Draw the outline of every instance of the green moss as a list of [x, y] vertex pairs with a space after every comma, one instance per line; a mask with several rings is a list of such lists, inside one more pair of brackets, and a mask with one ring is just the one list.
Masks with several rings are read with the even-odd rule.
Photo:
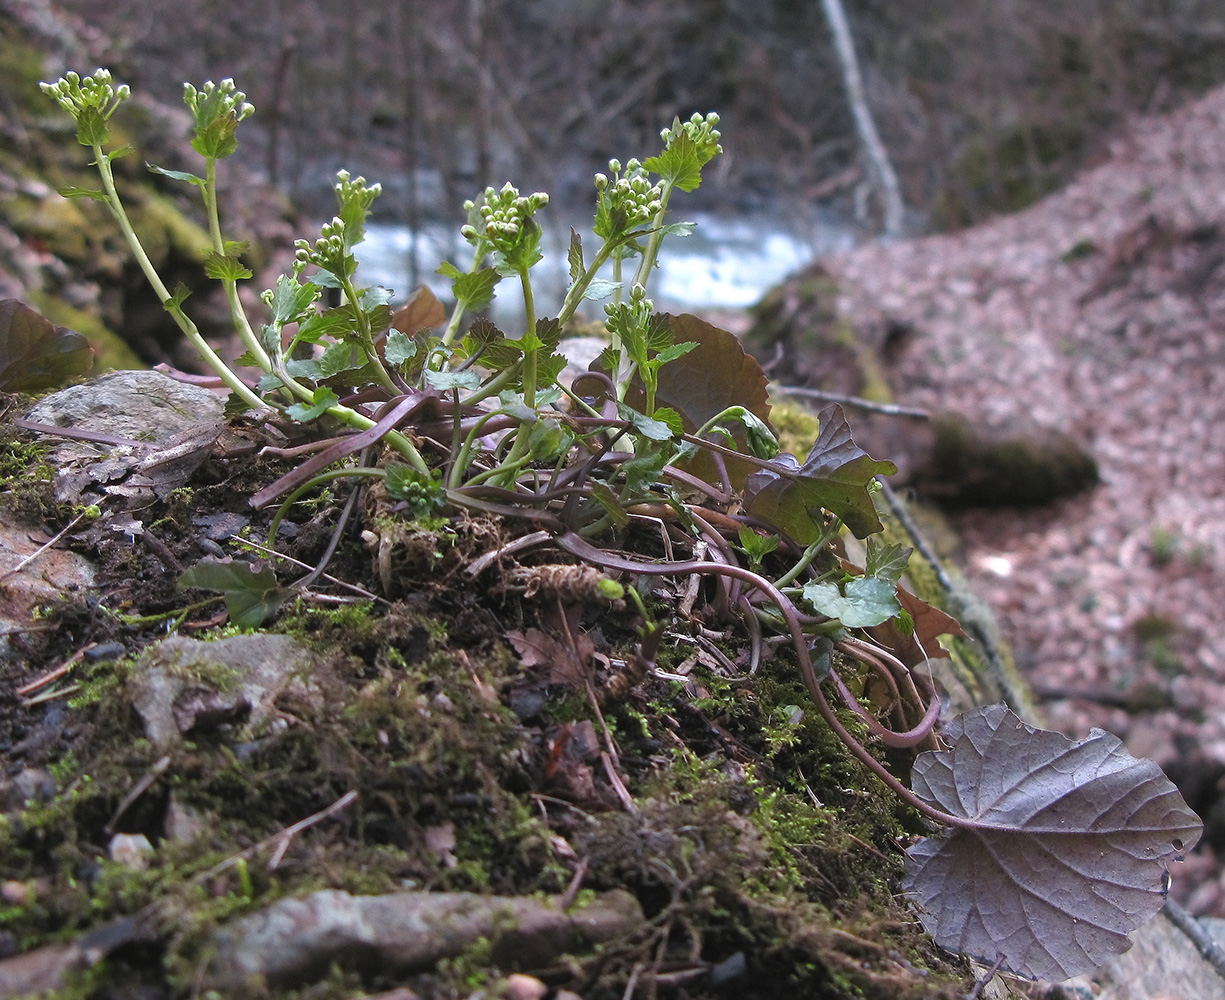
[[8, 422], [0, 426], [0, 503], [20, 521], [33, 524], [54, 523], [63, 512], [63, 507], [54, 500], [54, 469], [48, 461], [50, 446], [46, 439], [30, 439]]
[[810, 451], [819, 431], [819, 423], [814, 412], [804, 407], [795, 405], [784, 397], [772, 397], [771, 404], [770, 421], [777, 434], [781, 450], [803, 458]]

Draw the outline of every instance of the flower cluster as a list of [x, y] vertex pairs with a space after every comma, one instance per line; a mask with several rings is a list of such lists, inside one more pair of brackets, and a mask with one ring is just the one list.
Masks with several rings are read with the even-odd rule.
[[[540, 192], [524, 197], [508, 181], [499, 192], [490, 187], [485, 190], [483, 200], [478, 210], [485, 227], [482, 232], [472, 225], [466, 225], [461, 230], [461, 234], [474, 244], [483, 239], [495, 250], [509, 255], [520, 243], [527, 223], [535, 211], [547, 204], [549, 199], [547, 194]], [[474, 202], [468, 200], [463, 206], [470, 214], [476, 206]]]
[[235, 116], [236, 121], [241, 121], [255, 112], [255, 107], [246, 100], [246, 93], [237, 90], [233, 79], [225, 78], [218, 85], [209, 80], [199, 90], [189, 83], [184, 83], [184, 102], [192, 112], [198, 129], [207, 125], [220, 116], [231, 114]]
[[612, 180], [605, 173], [597, 173], [594, 178], [598, 201], [594, 233], [604, 239], [610, 239], [622, 232], [637, 228], [650, 222], [662, 209], [662, 190], [660, 182], [652, 183], [648, 173], [638, 159], [629, 159], [623, 175], [621, 162], [613, 158], [609, 163]]
[[679, 123], [679, 130], [675, 122], [673, 127], [661, 129], [660, 136], [667, 147], [683, 132], [696, 146], [703, 163], [723, 151], [719, 142], [721, 134], [716, 127], [719, 121], [719, 116], [713, 112], [703, 116], [696, 111], [687, 122]]
[[119, 105], [130, 96], [130, 88], [125, 84], [116, 87], [112, 85], [112, 76], [109, 71], [99, 68], [91, 75], [83, 78], [71, 71], [54, 83], [39, 83], [42, 91], [57, 101], [76, 121], [78, 128], [78, 139], [81, 144], [91, 146], [103, 144], [107, 137], [107, 122]]
[[189, 83], [184, 83], [184, 102], [192, 114], [194, 121], [194, 136], [191, 141], [192, 149], [208, 159], [220, 159], [230, 156], [237, 147], [236, 132], [238, 123], [255, 112], [254, 106], [246, 101], [246, 94], [237, 90], [233, 80], [226, 78], [218, 85], [209, 80], [199, 90]]
[[363, 176], [352, 178], [348, 171], [343, 169], [337, 172], [337, 180], [334, 186], [338, 202], [342, 208], [351, 205], [358, 207], [363, 213], [369, 210], [375, 198], [381, 194], [383, 186], [379, 183], [369, 184]]
[[295, 252], [294, 267], [295, 275], [299, 274], [307, 265], [313, 265], [342, 279], [351, 276], [356, 267], [356, 263], [345, 238], [346, 226], [342, 219], [335, 217], [332, 221], [321, 226], [321, 236], [312, 244], [304, 239], [295, 241]]
[[627, 302], [606, 304], [604, 308], [607, 316], [615, 323], [620, 324], [622, 328], [630, 328], [646, 331], [653, 313], [654, 307], [653, 300], [647, 297], [645, 287], [640, 283], [635, 282], [630, 289]]

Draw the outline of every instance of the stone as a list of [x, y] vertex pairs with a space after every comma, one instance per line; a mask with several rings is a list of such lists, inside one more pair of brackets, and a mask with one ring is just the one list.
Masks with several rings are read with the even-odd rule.
[[88, 595], [95, 582], [95, 570], [92, 562], [81, 554], [54, 547], [42, 548], [51, 537], [20, 522], [9, 511], [0, 506], [0, 659], [9, 652], [9, 635], [38, 625], [31, 616], [37, 607], [61, 600], [67, 594]]
[[323, 668], [314, 655], [290, 636], [257, 633], [232, 636], [210, 642], [175, 636], [145, 650], [134, 664], [129, 692], [149, 739], [161, 750], [179, 744], [185, 735], [195, 735], [227, 725], [238, 740], [260, 735], [288, 725], [275, 703], [283, 694], [293, 696], [296, 704], [306, 708], [322, 706], [322, 697], [315, 679]]
[[68, 438], [55, 446], [50, 459], [57, 468], [55, 494], [60, 502], [80, 503], [92, 493], [141, 499], [151, 492], [160, 497], [184, 484], [210, 453], [222, 432], [224, 403], [220, 396], [200, 386], [186, 384], [157, 371], [119, 371], [45, 396], [26, 416], [26, 422], [106, 437], [100, 442]]
[[335, 890], [321, 890], [300, 899], [284, 899], [256, 914], [238, 919], [220, 929], [213, 939], [213, 957], [204, 976], [204, 987], [235, 996], [259, 984], [274, 986], [306, 982], [326, 972], [335, 963], [392, 974], [428, 969], [444, 958], [456, 957], [480, 941], [489, 945], [493, 962], [534, 968], [546, 966], [561, 955], [641, 929], [645, 917], [635, 897], [619, 889], [600, 894], [588, 905], [563, 911], [553, 899], [488, 896], [472, 893], [405, 892], [359, 897]]

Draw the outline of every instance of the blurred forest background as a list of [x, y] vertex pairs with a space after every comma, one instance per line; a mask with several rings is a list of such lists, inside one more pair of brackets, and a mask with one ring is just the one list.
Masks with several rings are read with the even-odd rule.
[[[138, 90], [175, 101], [182, 82], [233, 77], [259, 110], [244, 134], [240, 157], [278, 184], [309, 215], [330, 214], [330, 182], [340, 166], [384, 183], [383, 214], [408, 223], [461, 217], [460, 204], [487, 184], [546, 190], [563, 205], [586, 204], [591, 174], [609, 159], [654, 153], [659, 127], [694, 111], [719, 110], [727, 155], [699, 194], [702, 208], [732, 212], [771, 209], [790, 214], [819, 202], [872, 229], [880, 208], [872, 200], [828, 26], [818, 0], [269, 0], [257, 5], [219, 0], [64, 0], [62, 6], [98, 28], [113, 46], [112, 68]], [[1225, 6], [1215, 0], [847, 0], [846, 6], [876, 123], [901, 181], [911, 232], [964, 227], [990, 214], [1027, 205], [1097, 158], [1120, 121], [1135, 113], [1164, 111], [1225, 79]]]

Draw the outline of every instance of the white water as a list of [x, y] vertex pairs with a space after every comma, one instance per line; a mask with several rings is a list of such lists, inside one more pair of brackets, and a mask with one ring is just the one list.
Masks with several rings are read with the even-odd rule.
[[[710, 215], [696, 215], [697, 229], [689, 237], [666, 237], [659, 259], [659, 268], [648, 289], [658, 309], [715, 308], [742, 308], [756, 303], [767, 290], [821, 254], [852, 247], [854, 234], [843, 226], [823, 225], [801, 236], [774, 219], [763, 217], [726, 218]], [[409, 257], [414, 240], [406, 227], [389, 224], [368, 224], [365, 241], [355, 249], [360, 266], [358, 277], [362, 285], [380, 284], [392, 289], [398, 302], [409, 294]], [[532, 273], [537, 315], [555, 313], [567, 286], [565, 260], [569, 226], [550, 227], [546, 219], [545, 257]], [[417, 253], [420, 279], [445, 302], [449, 300], [449, 281], [433, 272], [438, 262], [447, 257], [464, 271], [472, 260], [470, 246], [457, 235], [440, 227], [422, 229]], [[523, 306], [517, 282], [505, 281], [499, 284], [493, 310], [497, 319], [509, 321]], [[584, 308], [590, 319], [600, 316], [600, 303], [587, 303]], [[587, 233], [587, 240], [594, 245], [595, 237]]]

